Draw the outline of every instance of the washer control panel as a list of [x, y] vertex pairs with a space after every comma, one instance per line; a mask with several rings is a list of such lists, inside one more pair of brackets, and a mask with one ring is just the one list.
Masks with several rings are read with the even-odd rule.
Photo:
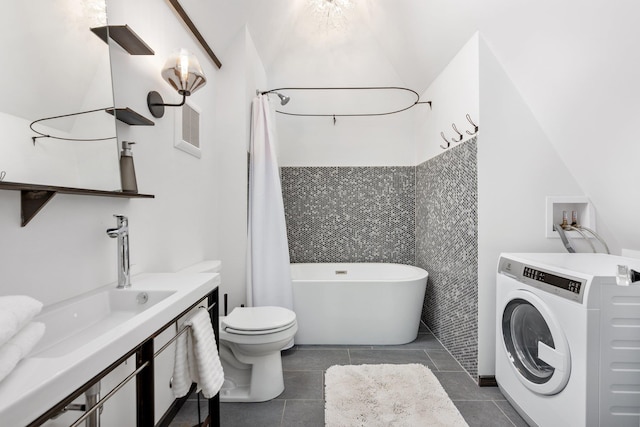
[[523, 283], [570, 300], [582, 303], [586, 281], [587, 280], [555, 272], [551, 272], [541, 268], [524, 264], [520, 262], [505, 258], [500, 258], [498, 273], [511, 277]]
[[542, 271], [528, 266], [524, 266], [523, 271], [523, 276], [561, 289], [564, 289], [575, 294], [580, 294], [583, 285], [582, 281], [560, 276]]

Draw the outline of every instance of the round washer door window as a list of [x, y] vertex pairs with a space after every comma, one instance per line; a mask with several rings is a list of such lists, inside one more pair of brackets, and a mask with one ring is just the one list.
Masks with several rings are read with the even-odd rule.
[[509, 359], [518, 379], [528, 388], [540, 394], [549, 395], [558, 393], [565, 387], [570, 375], [570, 354], [565, 335], [555, 319], [548, 310], [542, 300], [530, 292], [519, 290], [511, 293], [503, 310], [502, 321], [502, 327], [503, 343]]

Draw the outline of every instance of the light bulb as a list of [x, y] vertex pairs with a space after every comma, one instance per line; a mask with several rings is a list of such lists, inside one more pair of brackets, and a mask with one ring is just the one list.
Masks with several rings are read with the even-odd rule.
[[179, 62], [180, 76], [184, 86], [186, 86], [188, 78], [189, 70], [189, 54], [185, 49], [181, 49], [179, 58]]

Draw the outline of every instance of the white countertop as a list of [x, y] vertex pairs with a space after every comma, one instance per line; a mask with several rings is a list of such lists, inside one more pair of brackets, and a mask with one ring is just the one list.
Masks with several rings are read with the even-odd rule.
[[219, 274], [205, 273], [161, 273], [136, 275], [132, 289], [141, 291], [158, 290], [174, 291], [176, 292], [132, 318], [107, 331], [78, 347], [58, 357], [27, 357], [21, 361], [13, 372], [0, 382], [0, 423], [4, 426], [24, 426], [34, 420], [120, 358], [195, 303], [217, 288], [220, 282]]

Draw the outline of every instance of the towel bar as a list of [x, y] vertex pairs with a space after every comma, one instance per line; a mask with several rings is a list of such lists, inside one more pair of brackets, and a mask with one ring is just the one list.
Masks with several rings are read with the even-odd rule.
[[[70, 427], [77, 427], [92, 414], [99, 409], [117, 392], [139, 373], [148, 366], [150, 362], [147, 361], [142, 364], [134, 371], [118, 384], [108, 393], [93, 406], [86, 411], [82, 416], [73, 423]], [[185, 325], [179, 332], [157, 351], [153, 355], [154, 359], [173, 343], [177, 340], [178, 337], [187, 331], [190, 327], [190, 325]], [[215, 307], [216, 303], [215, 302], [205, 309], [210, 312]], [[205, 308], [203, 305], [197, 308]]]
[[[216, 303], [215, 301], [214, 303], [213, 303], [205, 309], [207, 309], [207, 311], [211, 312], [211, 310], [215, 307]], [[200, 306], [197, 308], [205, 308], [204, 306]]]
[[[153, 358], [157, 357], [157, 356], [174, 342], [176, 341], [179, 336], [186, 332], [186, 330], [191, 327], [188, 325], [184, 325], [181, 330], [177, 332], [175, 336], [172, 338], [156, 352], [155, 352]], [[205, 309], [210, 312], [213, 309], [216, 304], [215, 302]], [[204, 306], [200, 306], [197, 308], [205, 308]], [[177, 326], [177, 320], [176, 322], [176, 328]]]
[[146, 361], [122, 381], [117, 385], [98, 402], [90, 408], [77, 420], [69, 427], [77, 427], [81, 423], [87, 419], [91, 414], [103, 406], [106, 401], [107, 401], [117, 392], [132, 379], [141, 371], [149, 365], [149, 361]]

